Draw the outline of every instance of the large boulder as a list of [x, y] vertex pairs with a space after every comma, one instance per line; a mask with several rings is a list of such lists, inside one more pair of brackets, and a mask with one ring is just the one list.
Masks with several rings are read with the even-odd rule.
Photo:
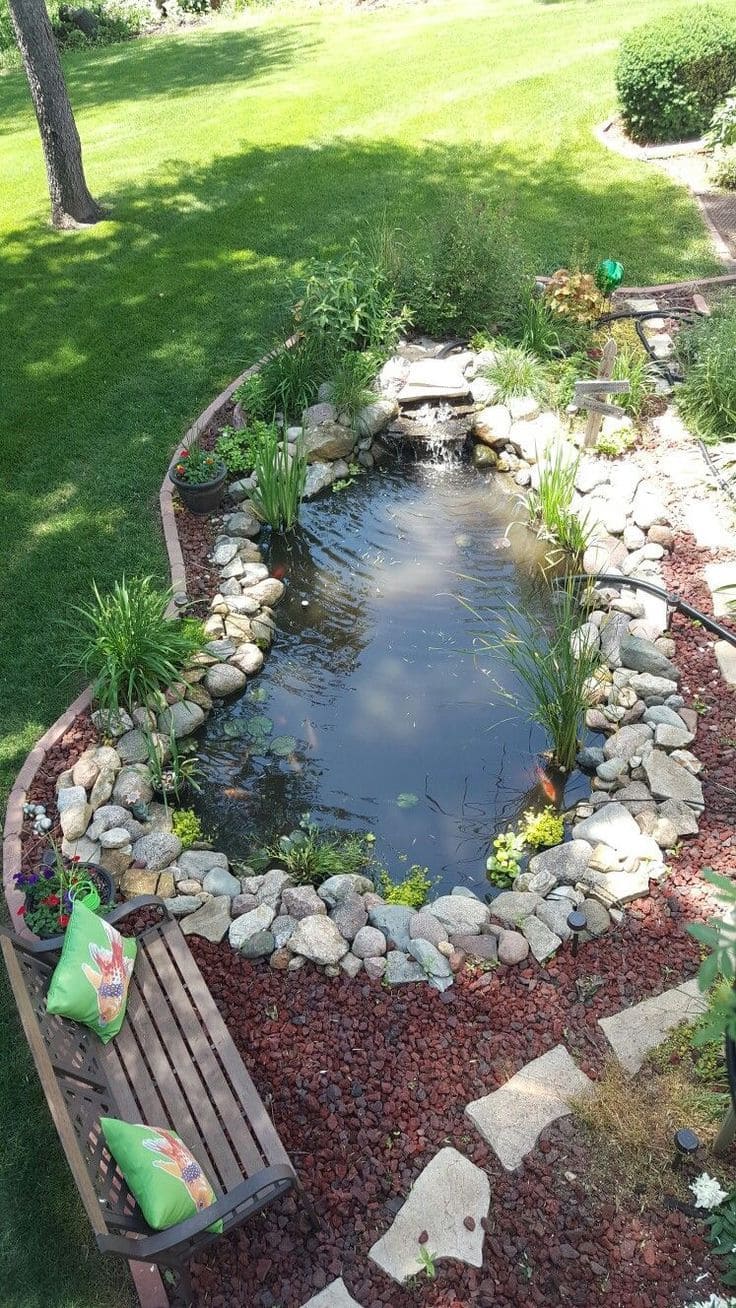
[[216, 896], [207, 901], [193, 913], [184, 917], [182, 924], [182, 930], [185, 935], [197, 935], [212, 942], [216, 943], [222, 940], [230, 928], [230, 899], [226, 896]]
[[321, 965], [336, 965], [349, 951], [349, 946], [333, 921], [325, 915], [316, 914], [301, 919], [288, 942], [288, 947], [292, 953], [299, 955]]
[[327, 878], [319, 887], [317, 892], [320, 898], [331, 907], [334, 907], [350, 895], [363, 895], [374, 890], [373, 882], [366, 876], [355, 873], [340, 873]]
[[[554, 885], [565, 884], [575, 885], [586, 869], [592, 852], [592, 845], [583, 839], [576, 839], [544, 850], [529, 860], [529, 872], [533, 877], [543, 873], [554, 879]], [[530, 881], [526, 888], [528, 890], [535, 890], [534, 884]]]
[[369, 911], [369, 923], [384, 934], [388, 942], [404, 953], [408, 953], [410, 938], [409, 929], [411, 921], [416, 914], [416, 910], [400, 905], [382, 904], [372, 907]]
[[176, 739], [180, 739], [194, 732], [201, 726], [205, 719], [205, 712], [200, 706], [189, 700], [182, 700], [174, 703], [162, 711], [158, 716], [158, 728], [161, 733], [168, 737], [172, 732]]
[[679, 682], [680, 672], [672, 661], [659, 651], [651, 641], [628, 634], [621, 640], [620, 653], [622, 665], [639, 673], [647, 673]]
[[425, 912], [430, 913], [444, 925], [450, 934], [477, 934], [489, 920], [490, 914], [488, 907], [479, 900], [463, 895], [442, 896], [426, 905]]
[[315, 427], [306, 428], [302, 440], [302, 450], [308, 464], [330, 462], [348, 457], [353, 451], [357, 438], [357, 433], [351, 428], [334, 421], [326, 421]]

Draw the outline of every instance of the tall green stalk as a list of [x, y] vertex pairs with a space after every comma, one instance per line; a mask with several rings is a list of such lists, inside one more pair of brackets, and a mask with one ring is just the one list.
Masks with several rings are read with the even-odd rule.
[[256, 454], [254, 469], [258, 483], [251, 496], [253, 506], [260, 517], [275, 530], [290, 531], [296, 526], [306, 479], [306, 460], [299, 445], [293, 455], [289, 451], [286, 433], [281, 439], [274, 428], [265, 434]]
[[[574, 496], [579, 457], [570, 457], [570, 450], [558, 441], [539, 463], [539, 481], [538, 488], [529, 492], [524, 501], [533, 524], [539, 524], [540, 533], [574, 564], [579, 564], [593, 534], [593, 526], [588, 517], [577, 514], [571, 507]], [[553, 563], [558, 560], [553, 557], [549, 561]]]

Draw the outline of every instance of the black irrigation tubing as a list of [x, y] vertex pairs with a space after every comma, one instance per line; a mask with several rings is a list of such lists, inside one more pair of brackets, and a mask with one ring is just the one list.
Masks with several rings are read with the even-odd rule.
[[734, 492], [733, 486], [725, 477], [714, 461], [710, 452], [707, 446], [702, 439], [697, 438], [697, 443], [704, 460], [709, 470], [721, 489], [729, 498], [732, 502], [736, 504], [736, 495]]
[[614, 574], [601, 573], [597, 574], [578, 574], [554, 580], [555, 589], [559, 589], [564, 583], [601, 583], [619, 589], [624, 586], [641, 590], [665, 602], [670, 610], [677, 611], [703, 626], [708, 631], [736, 647], [736, 633], [725, 628], [713, 618], [703, 613], [676, 594], [667, 592], [664, 588], [642, 579]]
[[643, 323], [649, 319], [670, 318], [680, 318], [686, 323], [692, 322], [696, 317], [703, 316], [702, 311], [695, 309], [682, 309], [674, 307], [645, 311], [623, 310], [615, 310], [598, 318], [596, 325], [601, 326], [611, 322], [626, 319], [632, 319], [639, 339], [652, 362], [671, 384], [681, 380], [681, 376], [675, 373], [669, 364], [657, 358], [653, 353], [648, 340], [643, 331]]

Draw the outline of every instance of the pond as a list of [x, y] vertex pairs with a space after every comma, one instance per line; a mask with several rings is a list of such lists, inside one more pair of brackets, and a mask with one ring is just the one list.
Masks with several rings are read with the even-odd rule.
[[[479, 620], [458, 598], [483, 611], [483, 629], [492, 631], [508, 603], [544, 615], [550, 600], [540, 577], [539, 552], [526, 530], [508, 531], [515, 503], [495, 477], [480, 474], [468, 464], [422, 461], [405, 454], [340, 491], [303, 506], [301, 529], [291, 540], [273, 540], [267, 563], [288, 585], [276, 615], [278, 634], [263, 671], [238, 699], [219, 703], [209, 718], [199, 748], [206, 779], [198, 807], [209, 834], [237, 860], [295, 827], [305, 812], [322, 828], [374, 832], [376, 857], [398, 880], [412, 863], [426, 866], [443, 890], [459, 883], [486, 890], [485, 862], [493, 832], [531, 808], [549, 803], [540, 781], [538, 754], [548, 745], [542, 730], [528, 723], [524, 709], [526, 695], [500, 655], [472, 655]], [[566, 800], [585, 789], [578, 775], [568, 782]], [[498, 688], [520, 701], [510, 704]]]

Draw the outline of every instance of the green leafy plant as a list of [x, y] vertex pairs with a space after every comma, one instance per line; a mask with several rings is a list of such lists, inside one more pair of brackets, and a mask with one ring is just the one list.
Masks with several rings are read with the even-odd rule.
[[178, 802], [189, 788], [199, 793], [201, 789], [198, 778], [201, 771], [198, 757], [194, 752], [194, 745], [187, 741], [180, 742], [173, 731], [169, 734], [168, 740], [144, 726], [143, 731], [147, 752], [147, 762], [154, 790], [161, 794], [164, 805], [168, 806], [168, 799], [173, 796]]
[[486, 866], [489, 880], [494, 884], [504, 888], [511, 885], [519, 870], [521, 859], [523, 855], [525, 842], [523, 833], [508, 829], [495, 837], [492, 846], [492, 851], [487, 860]]
[[338, 359], [329, 382], [330, 399], [340, 416], [345, 415], [352, 424], [366, 406], [376, 401], [377, 395], [370, 387], [378, 372], [380, 366], [375, 355], [370, 351], [360, 352], [349, 349]]
[[724, 1260], [725, 1267], [722, 1273], [723, 1283], [730, 1287], [736, 1286], [736, 1189], [733, 1189], [726, 1197], [710, 1214], [707, 1219], [710, 1241], [716, 1255]]
[[274, 425], [265, 423], [261, 420], [253, 419], [245, 428], [237, 429], [231, 426], [225, 426], [220, 433], [215, 447], [218, 458], [225, 464], [229, 473], [234, 476], [241, 476], [251, 471], [254, 467], [258, 451], [264, 439], [277, 430]]
[[250, 418], [270, 422], [278, 412], [287, 421], [300, 422], [304, 409], [315, 402], [320, 384], [327, 379], [327, 363], [322, 345], [311, 337], [302, 336], [291, 346], [277, 345], [254, 376], [246, 380], [234, 395]]
[[724, 99], [715, 109], [708, 130], [705, 134], [704, 139], [706, 146], [713, 151], [727, 149], [736, 145], [736, 86], [732, 86]]
[[689, 924], [687, 931], [708, 951], [698, 970], [698, 984], [703, 993], [713, 989], [709, 1009], [694, 1035], [694, 1042], [704, 1044], [725, 1034], [736, 1040], [736, 935], [736, 883], [706, 867], [702, 873], [703, 879], [714, 888], [724, 916], [713, 917], [706, 923], [698, 922]]
[[520, 345], [543, 360], [561, 358], [584, 349], [591, 342], [591, 328], [587, 321], [579, 322], [568, 315], [557, 312], [543, 293], [531, 293], [522, 305], [517, 335]]
[[594, 276], [579, 269], [560, 268], [554, 273], [545, 290], [545, 302], [560, 319], [566, 319], [579, 324], [590, 325], [598, 318], [603, 308], [603, 297], [596, 284]]
[[388, 904], [396, 904], [417, 909], [421, 908], [427, 901], [433, 884], [427, 868], [414, 863], [401, 881], [394, 881], [385, 869], [381, 869], [378, 879], [378, 891]]
[[190, 849], [195, 843], [203, 839], [203, 831], [200, 819], [192, 809], [174, 809], [171, 816], [173, 832], [180, 840], [184, 850]]
[[210, 481], [217, 477], [222, 471], [222, 462], [218, 455], [211, 451], [202, 449], [200, 445], [195, 444], [180, 450], [178, 460], [174, 468], [176, 476], [181, 480], [194, 485], [202, 484]]
[[129, 710], [156, 702], [162, 690], [171, 684], [194, 653], [202, 648], [205, 638], [201, 624], [192, 620], [181, 620], [167, 616], [167, 609], [172, 597], [172, 591], [158, 589], [150, 576], [115, 582], [111, 592], [103, 596], [93, 583], [93, 602], [76, 608], [72, 629], [72, 651], [69, 664], [92, 678], [94, 694], [103, 710], [115, 713], [121, 706]]
[[257, 514], [276, 531], [291, 531], [298, 522], [300, 505], [306, 482], [306, 460], [298, 445], [293, 455], [289, 450], [286, 433], [280, 438], [275, 428], [265, 428], [256, 455], [254, 469], [258, 483], [251, 493], [251, 502]]
[[714, 156], [709, 169], [709, 177], [716, 186], [729, 190], [736, 190], [736, 147], [732, 147], [717, 152]]
[[551, 847], [561, 843], [564, 837], [564, 819], [549, 805], [543, 810], [536, 812], [530, 810], [525, 812], [523, 818], [521, 826], [521, 833], [526, 844], [536, 849]]
[[493, 210], [482, 200], [459, 197], [428, 221], [420, 222], [410, 237], [405, 233], [395, 242], [393, 274], [400, 298], [408, 304], [415, 327], [436, 336], [468, 335], [481, 329], [491, 334], [513, 329], [519, 322], [527, 287], [531, 284], [532, 274], [527, 258], [510, 234], [511, 228], [506, 215]]
[[432, 1280], [436, 1279], [436, 1254], [432, 1254], [424, 1244], [420, 1244], [418, 1250], [418, 1255], [422, 1265], [422, 1269], [428, 1280]]
[[305, 813], [300, 821], [299, 827], [287, 835], [283, 835], [269, 850], [268, 854], [271, 859], [277, 859], [299, 884], [311, 884], [317, 886], [330, 876], [343, 873], [361, 873], [372, 864], [372, 855], [366, 838], [357, 833], [323, 832], [311, 821], [309, 815]]
[[616, 403], [634, 418], [639, 418], [646, 403], [654, 392], [654, 375], [652, 365], [644, 349], [638, 345], [620, 345], [614, 363], [612, 376], [614, 380], [629, 380], [630, 390], [615, 397]]
[[618, 430], [600, 434], [597, 439], [595, 448], [597, 453], [605, 457], [614, 458], [619, 457], [632, 448], [636, 440], [635, 434], [631, 429], [622, 428]]
[[497, 402], [504, 403], [513, 398], [529, 395], [542, 402], [548, 395], [548, 384], [543, 364], [526, 348], [514, 346], [501, 346], [496, 348], [495, 360], [481, 369], [481, 374], [497, 388]]
[[723, 99], [736, 78], [736, 14], [727, 6], [703, 3], [676, 10], [629, 32], [621, 42], [616, 72], [616, 85], [625, 125], [633, 140], [644, 143], [666, 142], [693, 138], [707, 128], [717, 104]]
[[579, 459], [563, 442], [557, 442], [548, 449], [538, 465], [538, 487], [529, 491], [523, 501], [532, 524], [538, 526], [539, 534], [550, 541], [556, 549], [549, 559], [551, 565], [559, 561], [559, 554], [569, 557], [574, 566], [579, 564], [592, 537], [593, 527], [587, 515], [581, 516], [572, 509]]
[[701, 318], [693, 325], [682, 330], [676, 340], [677, 353], [685, 371], [684, 382], [677, 388], [676, 401], [685, 422], [706, 441], [736, 438], [736, 369], [732, 366], [736, 353], [736, 298], [725, 297], [713, 307], [711, 316]]
[[[572, 771], [578, 750], [581, 725], [588, 703], [588, 684], [598, 665], [600, 655], [590, 644], [577, 642], [574, 638], [580, 622], [580, 612], [573, 584], [567, 583], [553, 591], [554, 617], [550, 630], [541, 616], [524, 612], [511, 603], [502, 613], [492, 601], [487, 617], [487, 629], [481, 629], [475, 634], [474, 651], [477, 658], [485, 652], [502, 655], [530, 695], [531, 705], [526, 711], [529, 719], [541, 725], [548, 735], [551, 747], [551, 761], [562, 771]], [[496, 681], [497, 692], [517, 710], [519, 705], [516, 697]], [[461, 599], [462, 603], [483, 622], [483, 614]]]
[[333, 261], [320, 261], [312, 264], [301, 298], [294, 308], [294, 326], [307, 337], [321, 341], [324, 352], [333, 357], [348, 351], [375, 351], [387, 357], [410, 318], [409, 309], [399, 301], [381, 249], [367, 250], [353, 238], [345, 255]]
[[[15, 887], [24, 892], [25, 902], [17, 911], [31, 932], [42, 938], [49, 938], [62, 933], [68, 924], [75, 895], [80, 893], [88, 907], [94, 912], [103, 912], [111, 906], [101, 901], [97, 887], [91, 879], [91, 868], [77, 857], [67, 858], [60, 851], [52, 839], [49, 850], [44, 856], [40, 868], [22, 870], [14, 875]], [[92, 901], [86, 896], [92, 891]]]

